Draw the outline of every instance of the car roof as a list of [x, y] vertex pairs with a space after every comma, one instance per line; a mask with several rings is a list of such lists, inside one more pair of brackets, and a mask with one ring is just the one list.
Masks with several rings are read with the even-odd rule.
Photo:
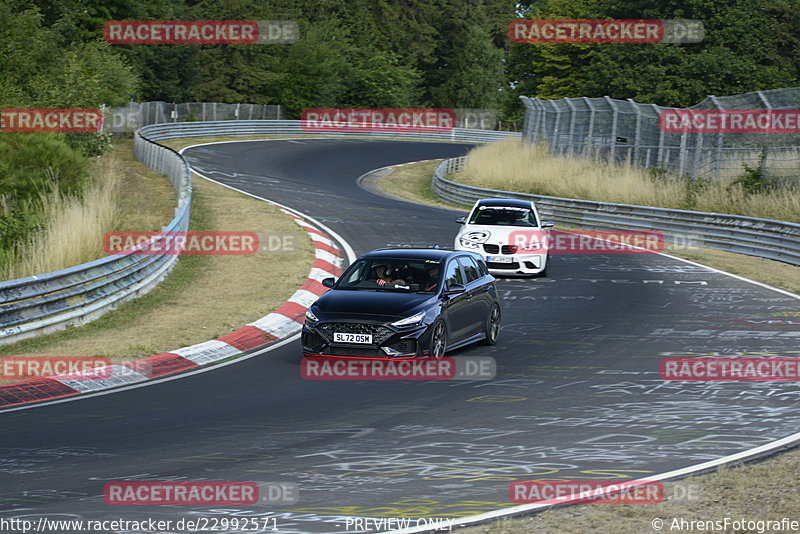
[[459, 251], [436, 248], [412, 248], [399, 247], [395, 248], [383, 248], [371, 251], [360, 257], [366, 259], [377, 259], [381, 258], [392, 259], [425, 259], [441, 261], [459, 255], [464, 255], [464, 251]]
[[478, 206], [500, 207], [507, 206], [511, 207], [530, 208], [531, 204], [530, 200], [503, 198], [488, 198], [478, 200]]

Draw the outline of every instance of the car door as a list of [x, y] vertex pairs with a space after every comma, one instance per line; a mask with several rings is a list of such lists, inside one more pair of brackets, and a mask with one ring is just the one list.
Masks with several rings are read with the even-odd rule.
[[[467, 336], [471, 326], [470, 307], [471, 296], [468, 291], [462, 294], [446, 296], [443, 297], [443, 307], [448, 333], [448, 344], [455, 342]], [[461, 267], [455, 258], [449, 261], [445, 267], [444, 286], [445, 291], [454, 284], [458, 284], [466, 286]]]
[[487, 284], [485, 279], [481, 270], [473, 258], [466, 256], [459, 256], [458, 261], [461, 266], [465, 277], [468, 297], [468, 319], [469, 325], [466, 335], [470, 335], [480, 331], [484, 328], [489, 312], [492, 299], [488, 291], [490, 284]]

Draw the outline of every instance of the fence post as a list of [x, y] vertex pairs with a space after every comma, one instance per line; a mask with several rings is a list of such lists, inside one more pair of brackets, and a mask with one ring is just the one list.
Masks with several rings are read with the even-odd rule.
[[[769, 149], [767, 142], [765, 141], [762, 148], [762, 153], [759, 164], [759, 169], [762, 174], [766, 172]], [[761, 90], [756, 92], [767, 110], [772, 110], [773, 107]]]
[[590, 158], [592, 154], [593, 144], [593, 138], [596, 109], [588, 97], [583, 97], [584, 101], [589, 109], [590, 111], [589, 126], [588, 130], [586, 147], [585, 154]]
[[679, 176], [683, 176], [685, 174], [686, 160], [686, 151], [688, 132], [687, 133], [688, 127], [685, 127], [681, 135], [681, 140], [679, 154]]
[[560, 147], [560, 135], [559, 130], [561, 115], [561, 113], [556, 104], [554, 100], [547, 101], [552, 105], [556, 115], [556, 118], [553, 131], [554, 138], [550, 143], [551, 152], [555, 155], [560, 155], [556, 153], [557, 148]]
[[530, 143], [534, 143], [536, 119], [538, 119], [538, 115], [534, 107], [533, 99], [522, 96], [520, 98], [525, 108], [525, 113], [523, 121], [522, 134], [522, 138]]
[[700, 162], [701, 155], [704, 137], [702, 132], [695, 133], [696, 137], [695, 148], [694, 155], [692, 159], [692, 169], [690, 174], [693, 178], [697, 178], [698, 174], [698, 169]]
[[641, 124], [642, 116], [638, 104], [630, 98], [628, 100], [636, 115], [635, 131], [634, 136], [634, 141], [633, 158], [636, 163], [640, 165], [639, 159], [641, 139]]
[[610, 106], [612, 110], [613, 114], [612, 121], [611, 142], [609, 158], [609, 163], [613, 165], [616, 161], [616, 149], [618, 126], [618, 112], [614, 102], [610, 97], [606, 95], [604, 97]]
[[659, 127], [659, 135], [657, 157], [656, 162], [656, 166], [660, 168], [666, 168], [662, 167], [664, 155], [665, 133], [661, 127], [660, 122], [660, 113], [659, 106], [652, 104], [653, 109], [658, 117]]
[[[716, 139], [715, 157], [714, 166], [714, 179], [718, 181], [721, 176], [721, 167], [722, 149], [724, 142], [724, 135], [722, 131], [718, 131]], [[724, 109], [715, 95], [709, 95], [709, 98], [713, 104], [716, 110], [722, 110]]]
[[570, 109], [570, 121], [569, 130], [568, 151], [568, 155], [571, 157], [573, 154], [573, 148], [574, 132], [576, 117], [576, 109], [570, 98], [565, 98], [565, 100]]
[[538, 142], [541, 138], [546, 118], [545, 113], [545, 106], [540, 98], [536, 97], [532, 102], [536, 108], [535, 119], [532, 134], [532, 142]]

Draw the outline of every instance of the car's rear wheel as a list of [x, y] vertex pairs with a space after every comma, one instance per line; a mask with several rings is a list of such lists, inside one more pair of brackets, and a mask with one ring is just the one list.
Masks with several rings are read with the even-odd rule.
[[479, 342], [484, 345], [494, 345], [499, 337], [501, 315], [499, 306], [496, 303], [492, 308], [487, 318], [485, 328], [484, 330], [485, 338]]
[[432, 329], [430, 347], [430, 354], [432, 358], [439, 359], [443, 358], [446, 351], [446, 330], [444, 322], [440, 321], [433, 325]]

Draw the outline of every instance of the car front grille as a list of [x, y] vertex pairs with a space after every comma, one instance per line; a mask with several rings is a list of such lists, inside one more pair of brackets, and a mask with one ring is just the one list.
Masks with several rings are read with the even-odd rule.
[[483, 248], [486, 253], [491, 254], [496, 254], [500, 253], [505, 254], [513, 254], [517, 252], [517, 245], [504, 245], [501, 247], [496, 244], [483, 244]]
[[487, 264], [488, 268], [492, 269], [503, 270], [512, 270], [519, 269], [519, 263], [515, 262], [511, 263], [500, 263], [488, 262]]
[[344, 356], [366, 358], [388, 358], [388, 356], [381, 350], [373, 348], [366, 348], [335, 346], [330, 346], [324, 350], [325, 354], [333, 356]]
[[317, 325], [316, 329], [322, 333], [328, 340], [332, 341], [334, 332], [361, 334], [368, 334], [373, 336], [373, 344], [378, 345], [384, 342], [395, 333], [387, 327], [379, 324], [339, 322], [328, 322]]

